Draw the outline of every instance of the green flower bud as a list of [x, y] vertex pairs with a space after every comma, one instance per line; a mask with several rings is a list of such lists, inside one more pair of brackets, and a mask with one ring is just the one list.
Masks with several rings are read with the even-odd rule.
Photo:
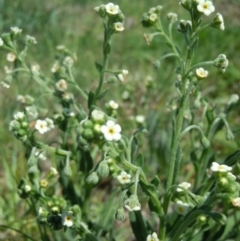
[[71, 211], [73, 212], [74, 216], [80, 215], [81, 217], [81, 207], [80, 209], [79, 205], [73, 205], [70, 210]]
[[180, 5], [184, 7], [185, 9], [189, 11], [192, 7], [192, 3], [191, 0], [181, 0], [180, 3]]
[[63, 171], [63, 172], [66, 176], [71, 177], [72, 175], [72, 170], [70, 166], [71, 165], [66, 165]]
[[152, 27], [152, 24], [149, 20], [149, 14], [148, 13], [144, 13], [142, 17], [141, 23], [143, 27], [147, 28]]
[[104, 18], [106, 16], [106, 12], [105, 5], [100, 5], [102, 6], [95, 7], [94, 10], [98, 13], [100, 17]]
[[109, 167], [107, 161], [104, 161], [100, 162], [100, 163], [97, 170], [98, 175], [103, 178], [108, 176], [109, 174]]
[[192, 22], [189, 20], [185, 21], [187, 20], [180, 20], [180, 21], [177, 27], [177, 30], [182, 33], [186, 33], [191, 31], [192, 29]]
[[220, 71], [224, 73], [225, 72], [227, 67], [229, 63], [228, 58], [227, 60], [226, 55], [222, 54], [220, 54], [214, 61], [214, 66], [216, 66]]
[[85, 128], [82, 134], [83, 138], [87, 140], [89, 140], [93, 138], [94, 136], [93, 130], [88, 128], [86, 130]]
[[223, 31], [225, 29], [224, 22], [222, 15], [219, 13], [217, 13], [217, 14], [210, 25], [211, 27], [216, 28]]
[[115, 219], [119, 221], [123, 221], [125, 218], [125, 214], [124, 209], [125, 208], [122, 207], [118, 208], [115, 214]]
[[11, 36], [13, 39], [17, 39], [20, 35], [22, 31], [23, 30], [17, 27], [11, 27]]
[[9, 131], [16, 131], [20, 130], [21, 126], [21, 124], [16, 120], [12, 120], [9, 125]]
[[37, 219], [40, 224], [47, 224], [47, 220], [49, 213], [47, 210], [41, 207], [40, 206], [38, 214]]
[[1, 37], [2, 37], [3, 42], [8, 46], [12, 47], [13, 46], [10, 33], [3, 33]]
[[91, 118], [93, 121], [93, 122], [101, 124], [105, 123], [106, 118], [105, 113], [100, 110], [94, 109], [96, 110], [93, 110], [91, 114]]
[[141, 204], [139, 202], [137, 195], [134, 194], [130, 196], [129, 199], [125, 200], [124, 205], [125, 205], [125, 209], [126, 208], [130, 211], [137, 211], [141, 209]]
[[88, 176], [86, 181], [88, 182], [86, 183], [93, 184], [97, 184], [99, 180], [99, 178], [97, 172], [93, 171], [95, 172], [93, 172]]
[[49, 215], [47, 219], [48, 224], [50, 225], [53, 230], [59, 230], [63, 228], [62, 222], [62, 218], [60, 214], [58, 215]]
[[58, 206], [53, 206], [51, 209], [52, 214], [56, 215], [60, 214], [60, 210]]
[[101, 125], [97, 124], [95, 124], [93, 128], [93, 130], [94, 134], [98, 135], [101, 134]]
[[93, 122], [90, 120], [85, 120], [82, 124], [84, 128], [90, 128], [90, 130], [93, 126]]

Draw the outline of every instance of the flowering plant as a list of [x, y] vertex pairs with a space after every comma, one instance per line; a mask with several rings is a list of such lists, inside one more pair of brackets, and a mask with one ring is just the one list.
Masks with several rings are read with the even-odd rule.
[[[95, 11], [102, 20], [104, 29], [102, 51], [103, 58], [102, 63], [94, 63], [100, 76], [95, 90], [85, 91], [75, 78], [73, 72], [76, 56], [63, 46], [58, 46], [58, 58], [51, 69], [52, 77], [46, 76], [37, 64], [29, 65], [26, 59], [28, 48], [37, 43], [34, 37], [26, 36], [23, 50], [18, 43], [21, 38], [22, 30], [16, 27], [11, 28], [11, 32], [2, 34], [0, 41], [0, 48], [7, 51], [7, 60], [13, 65], [2, 82], [3, 87], [9, 88], [17, 74], [26, 73], [40, 86], [45, 95], [53, 96], [59, 102], [61, 109], [42, 111], [32, 96], [17, 96], [22, 107], [13, 116], [8, 128], [16, 138], [21, 141], [25, 149], [28, 170], [18, 182], [18, 193], [21, 198], [26, 200], [30, 207], [30, 211], [35, 214], [41, 240], [59, 240], [55, 231], [63, 230], [65, 240], [83, 240], [87, 241], [110, 240], [114, 241], [118, 232], [114, 222], [114, 218], [121, 223], [126, 218], [128, 212], [130, 225], [136, 241], [199, 240], [222, 240], [234, 238], [238, 233], [237, 222], [231, 225], [236, 235], [226, 229], [231, 217], [237, 218], [234, 213], [240, 206], [239, 163], [240, 151], [236, 151], [221, 161], [212, 151], [215, 135], [225, 127], [227, 139], [235, 139], [227, 119], [229, 113], [239, 101], [239, 95], [233, 95], [219, 114], [201, 92], [201, 80], [209, 76], [209, 71], [202, 68], [211, 65], [217, 67], [221, 72], [225, 72], [228, 65], [228, 58], [222, 53], [215, 60], [192, 64], [201, 33], [209, 27], [225, 30], [223, 16], [218, 13], [209, 23], [203, 24], [205, 15], [211, 15], [215, 10], [213, 2], [204, 0], [181, 0], [180, 5], [190, 14], [190, 20], [179, 20], [176, 13], [167, 13], [168, 32], [162, 22], [162, 6], [153, 7], [147, 12], [143, 14], [141, 22], [144, 27], [154, 31], [144, 35], [148, 45], [158, 36], [167, 42], [167, 53], [154, 63], [155, 68], [160, 68], [160, 62], [167, 58], [174, 58], [176, 62], [176, 94], [171, 101], [169, 116], [172, 124], [168, 129], [171, 134], [166, 142], [167, 158], [167, 173], [159, 173], [164, 169], [161, 165], [154, 174], [148, 173], [143, 159], [150, 156], [142, 153], [151, 151], [143, 147], [139, 148], [139, 140], [151, 126], [145, 124], [145, 117], [140, 115], [136, 116], [138, 127], [130, 135], [122, 127], [118, 112], [119, 105], [115, 100], [107, 101], [103, 107], [102, 102], [108, 93], [106, 86], [110, 83], [123, 83], [128, 77], [129, 71], [125, 69], [109, 70], [109, 59], [111, 54], [113, 37], [118, 34], [123, 34], [125, 17], [118, 5], [110, 3], [96, 7]], [[177, 22], [177, 32], [185, 39], [185, 48], [181, 49], [174, 40], [172, 30]], [[191, 172], [187, 175], [181, 174], [190, 155], [191, 161]], [[101, 192], [95, 188], [106, 185], [103, 198], [97, 195]], [[40, 165], [48, 159], [50, 164], [47, 171]], [[187, 133], [190, 137], [192, 152], [188, 150]], [[95, 217], [90, 207], [101, 208], [96, 212], [99, 216]]]

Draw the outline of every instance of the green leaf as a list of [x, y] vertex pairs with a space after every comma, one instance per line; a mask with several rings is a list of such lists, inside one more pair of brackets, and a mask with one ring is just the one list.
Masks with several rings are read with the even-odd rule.
[[208, 214], [210, 215], [209, 216], [215, 221], [222, 225], [226, 224], [227, 219], [225, 215], [221, 213], [213, 212]]
[[224, 164], [225, 164], [229, 166], [233, 166], [236, 162], [240, 161], [240, 150], [239, 150], [235, 152], [229, 156], [225, 159]]
[[144, 165], [144, 155], [143, 157], [142, 153], [139, 153], [137, 157], [135, 163], [134, 161], [135, 166], [136, 164], [137, 166], [142, 168]]
[[143, 217], [140, 211], [131, 211], [133, 212], [129, 212], [129, 216], [132, 229], [137, 241], [146, 241], [146, 239], [147, 235], [148, 235], [146, 226], [147, 226], [146, 222]]
[[95, 98], [95, 95], [91, 90], [88, 95], [88, 106], [89, 110], [90, 108], [93, 103]]
[[103, 68], [103, 66], [97, 62], [95, 62], [95, 66], [98, 72], [101, 73]]
[[131, 145], [131, 159], [134, 160], [135, 158], [136, 153], [138, 148], [138, 142], [135, 136], [134, 135]]

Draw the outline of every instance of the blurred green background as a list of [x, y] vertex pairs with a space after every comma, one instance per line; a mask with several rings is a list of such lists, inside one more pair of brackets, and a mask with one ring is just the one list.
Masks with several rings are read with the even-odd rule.
[[[84, 89], [89, 90], [96, 86], [98, 75], [94, 65], [95, 61], [102, 62], [101, 49], [103, 34], [101, 18], [93, 10], [95, 6], [108, 3], [97, 0], [43, 0], [39, 1], [23, 0], [0, 0], [0, 33], [8, 32], [12, 26], [16, 26], [24, 30], [21, 34], [34, 36], [37, 40], [38, 44], [32, 47], [28, 54], [29, 63], [38, 63], [46, 74], [51, 76], [51, 68], [53, 64], [57, 45], [64, 45], [78, 56], [74, 69], [74, 73], [78, 82]], [[123, 119], [127, 116], [143, 114], [152, 119], [156, 118], [156, 122], [152, 128], [153, 133], [159, 125], [163, 126], [167, 119], [162, 110], [173, 95], [175, 89], [174, 84], [175, 72], [174, 60], [170, 59], [166, 60], [158, 70], [154, 70], [152, 63], [166, 53], [167, 48], [161, 38], [156, 38], [149, 47], [143, 37], [143, 33], [152, 31], [141, 27], [141, 15], [155, 5], [163, 5], [162, 16], [163, 22], [167, 23], [167, 12], [176, 12], [180, 19], [187, 19], [187, 14], [178, 4], [178, 0], [120, 0], [112, 2], [119, 5], [125, 16], [125, 32], [115, 35], [113, 41], [112, 54], [109, 65], [111, 69], [129, 69], [129, 75], [125, 83], [117, 86], [110, 86], [111, 90], [106, 99], [119, 100], [123, 91], [128, 90], [131, 94], [130, 101], [124, 102], [120, 111]], [[209, 67], [210, 74], [208, 78], [200, 83], [201, 87], [208, 98], [212, 99], [213, 103], [218, 103], [227, 98], [233, 93], [239, 93], [240, 85], [240, 0], [218, 0], [213, 2], [216, 8], [216, 13], [220, 12], [224, 18], [226, 28], [224, 32], [210, 28], [201, 34], [199, 48], [195, 57], [195, 63], [207, 60], [213, 60], [221, 53], [225, 53], [231, 63], [224, 74], [219, 73], [214, 67]], [[14, 138], [8, 130], [8, 124], [17, 108], [16, 98], [17, 94], [30, 94], [37, 97], [39, 90], [35, 84], [23, 79], [21, 85], [22, 93], [13, 84], [8, 90], [0, 86], [0, 151], [1, 155], [0, 168], [0, 191], [1, 195], [0, 202], [0, 222], [21, 228], [23, 224], [19, 224], [17, 219], [21, 216], [21, 203], [16, 192], [16, 181], [24, 171], [24, 159], [20, 144]], [[1, 51], [0, 60], [0, 79], [5, 77], [4, 68], [7, 64], [5, 51]], [[233, 118], [233, 125], [239, 129], [240, 117], [238, 107]], [[185, 45], [181, 34], [175, 30], [174, 37], [181, 47]], [[153, 90], [148, 88], [149, 78], [155, 82]], [[237, 146], [226, 143], [231, 151]], [[203, 20], [212, 19], [215, 13]], [[16, 210], [15, 216], [12, 210]]]

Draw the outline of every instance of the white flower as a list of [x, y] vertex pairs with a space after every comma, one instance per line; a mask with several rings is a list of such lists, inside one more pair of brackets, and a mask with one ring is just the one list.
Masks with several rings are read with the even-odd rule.
[[110, 101], [109, 102], [109, 106], [113, 109], [118, 109], [119, 105], [119, 104], [112, 100]]
[[31, 71], [35, 74], [39, 74], [40, 68], [41, 67], [37, 64], [33, 64], [32, 66], [31, 64]]
[[179, 214], [184, 215], [186, 214], [189, 208], [189, 205], [186, 203], [184, 203], [180, 200], [178, 200], [175, 204], [175, 208], [174, 206], [175, 211]]
[[105, 116], [104, 112], [100, 111], [102, 110], [95, 110], [97, 109], [93, 110], [91, 114], [91, 118], [96, 122], [101, 122], [105, 120]]
[[0, 46], [3, 46], [4, 43], [1, 37], [0, 39]]
[[72, 57], [69, 56], [65, 57], [65, 58], [63, 62], [64, 65], [71, 66], [74, 64], [74, 61]]
[[117, 5], [112, 4], [114, 3], [109, 3], [105, 5], [106, 12], [110, 14], [111, 15], [115, 15], [119, 13], [119, 6]]
[[228, 101], [228, 105], [236, 104], [239, 100], [239, 95], [237, 94], [233, 94], [230, 96], [230, 100]]
[[123, 82], [128, 74], [129, 73], [128, 70], [123, 69], [117, 76], [120, 81]]
[[159, 241], [159, 240], [156, 233], [154, 231], [153, 233], [148, 235], [146, 241]]
[[16, 35], [21, 33], [22, 31], [23, 30], [17, 27], [11, 27], [12, 34], [13, 33]]
[[26, 110], [28, 115], [32, 117], [34, 119], [36, 119], [38, 116], [38, 112], [36, 106], [32, 105], [33, 106], [26, 106], [25, 109]]
[[15, 54], [11, 52], [12, 53], [8, 53], [6, 59], [8, 60], [6, 61], [13, 62], [16, 60], [16, 55]]
[[31, 187], [30, 185], [25, 185], [24, 189], [26, 193], [30, 192], [32, 188]]
[[130, 199], [125, 200], [124, 203], [125, 208], [129, 210], [130, 211], [137, 211], [141, 209], [141, 204], [140, 204], [136, 195], [132, 195], [128, 198]]
[[149, 20], [152, 22], [156, 22], [158, 18], [158, 15], [155, 13], [151, 13], [149, 17]]
[[141, 123], [143, 123], [145, 120], [145, 116], [141, 115], [139, 115], [135, 116], [135, 118], [136, 122]]
[[22, 112], [18, 112], [14, 115], [14, 119], [17, 120], [23, 120], [25, 116], [26, 115]]
[[191, 184], [187, 182], [183, 182], [177, 186], [181, 187], [179, 188], [177, 188], [176, 191], [179, 192], [183, 192], [185, 188], [186, 189], [189, 189], [191, 186]]
[[55, 85], [57, 89], [58, 90], [63, 92], [63, 91], [67, 90], [68, 86], [66, 80], [62, 79], [60, 79]]
[[123, 23], [121, 22], [118, 22], [114, 23], [114, 28], [116, 32], [122, 32], [124, 29]]
[[201, 12], [207, 16], [211, 14], [211, 13], [215, 11], [215, 7], [214, 7], [212, 2], [211, 1], [199, 0], [197, 7], [197, 9], [200, 13]]
[[48, 131], [49, 131], [55, 127], [54, 124], [53, 120], [49, 118], [46, 118], [45, 120], [47, 124]]
[[201, 79], [207, 77], [208, 75], [208, 71], [201, 67], [201, 68], [196, 69], [196, 73], [197, 77]]
[[27, 35], [26, 36], [26, 41], [31, 44], [37, 44], [37, 42], [35, 38], [35, 37]]
[[44, 120], [37, 120], [35, 125], [35, 129], [41, 134], [43, 134], [48, 131], [48, 126], [46, 121]]
[[113, 140], [117, 141], [121, 139], [121, 129], [120, 125], [114, 123], [114, 121], [110, 120], [108, 120], [105, 125], [102, 125], [101, 128], [101, 132], [103, 133], [104, 137], [107, 141], [113, 141]]
[[127, 173], [124, 171], [123, 170], [120, 174], [120, 175], [117, 176], [118, 181], [122, 184], [130, 183], [131, 181], [131, 175]]
[[54, 63], [53, 67], [51, 68], [51, 72], [54, 73], [58, 71], [59, 69], [59, 64], [58, 63]]
[[232, 199], [232, 205], [235, 207], [240, 207], [240, 197], [239, 197]]
[[67, 213], [62, 214], [62, 222], [63, 226], [65, 226], [69, 227], [73, 226], [73, 213], [72, 211], [68, 211]]
[[221, 165], [216, 162], [213, 162], [211, 168], [210, 167], [211, 171], [216, 172], [228, 172], [232, 170], [232, 167], [230, 167], [226, 165], [223, 164]]

